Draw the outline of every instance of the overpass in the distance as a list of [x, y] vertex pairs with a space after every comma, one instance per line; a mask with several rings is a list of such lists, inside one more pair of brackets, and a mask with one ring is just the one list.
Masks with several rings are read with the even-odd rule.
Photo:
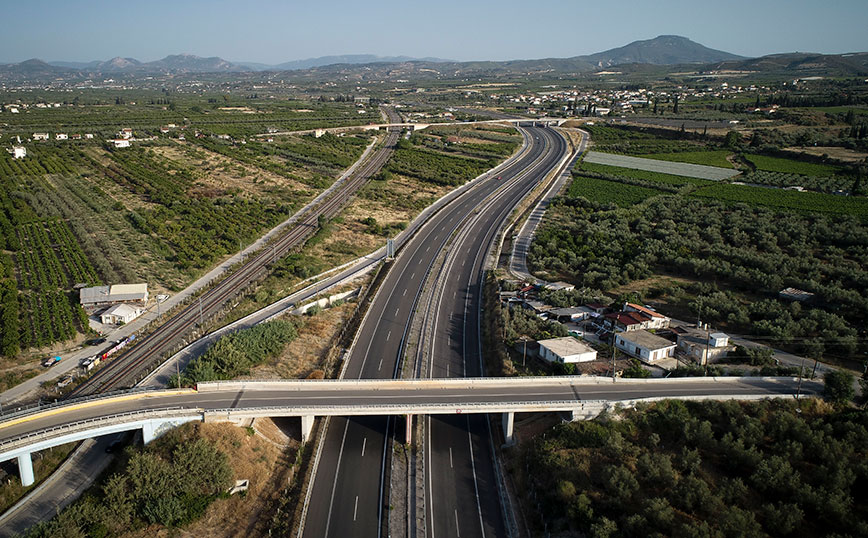
[[312, 433], [314, 418], [326, 416], [367, 416], [496, 413], [503, 414], [504, 438], [511, 443], [514, 414], [530, 412], [568, 412], [574, 420], [592, 418], [616, 405], [631, 406], [639, 402], [671, 398], [682, 399], [756, 399], [818, 394], [822, 387], [821, 383], [788, 378], [731, 377], [712, 378], [622, 379], [613, 382], [612, 378], [564, 376], [560, 377], [483, 378], [396, 380], [229, 381], [198, 384], [197, 389], [150, 391], [131, 391], [110, 396], [86, 398], [7, 414], [0, 418], [0, 462], [17, 458], [22, 482], [28, 486], [34, 481], [30, 453], [66, 443], [113, 433], [141, 429], [146, 443], [173, 427], [189, 421], [233, 421], [256, 417], [301, 417], [303, 441]]

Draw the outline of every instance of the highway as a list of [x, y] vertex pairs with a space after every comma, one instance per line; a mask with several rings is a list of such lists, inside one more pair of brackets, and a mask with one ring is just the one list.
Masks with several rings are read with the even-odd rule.
[[[458, 235], [448, 248], [451, 253], [439, 282], [433, 309], [434, 329], [422, 343], [428, 347], [428, 375], [434, 377], [482, 377], [484, 373], [481, 355], [480, 310], [486, 257], [503, 222], [528, 191], [548, 174], [568, 151], [565, 139], [552, 129], [536, 129], [532, 135], [546, 150], [546, 158], [520, 182], [490, 201], [490, 205], [462, 226]], [[507, 535], [498, 487], [487, 417], [478, 415], [458, 416], [427, 416], [424, 423], [424, 466], [427, 536], [503, 536]]]
[[[103, 366], [89, 379], [73, 392], [71, 396], [77, 396], [105, 392], [132, 385], [159, 362], [162, 356], [183, 341], [201, 322], [218, 312], [242, 290], [267, 273], [270, 265], [301, 244], [317, 230], [320, 217], [330, 218], [336, 214], [374, 174], [378, 172], [391, 154], [400, 134], [396, 129], [389, 132], [385, 142], [356, 173], [352, 174], [334, 194], [302, 215], [294, 226], [246, 260], [238, 269], [206, 291], [148, 335], [144, 336], [132, 349]], [[401, 120], [392, 108], [386, 108], [390, 121]]]
[[[546, 158], [550, 151], [541, 138], [544, 128], [527, 128], [528, 146], [525, 152], [497, 175], [468, 190], [432, 217], [402, 249], [382, 283], [357, 334], [356, 342], [347, 360], [344, 379], [397, 377], [406, 336], [417, 298], [433, 261], [457, 226], [490, 195], [518, 176], [526, 169]], [[361, 420], [339, 418], [329, 420], [304, 522], [303, 535], [312, 537], [329, 536], [376, 536], [386, 530], [383, 515], [385, 487], [384, 470], [389, 445], [385, 441], [395, 433], [392, 419], [384, 417]], [[536, 178], [526, 177], [521, 182], [527, 189]]]

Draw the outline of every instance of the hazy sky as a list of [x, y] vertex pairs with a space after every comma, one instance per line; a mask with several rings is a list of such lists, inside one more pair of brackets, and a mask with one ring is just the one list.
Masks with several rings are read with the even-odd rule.
[[327, 55], [361, 53], [384, 55], [431, 56], [459, 60], [498, 60], [572, 56], [596, 52], [664, 34], [683, 35], [712, 48], [747, 56], [796, 51], [837, 53], [868, 50], [868, 0], [727, 0], [719, 3], [706, 0], [624, 0], [617, 2], [578, 0], [503, 0], [493, 1], [455, 0], [347, 1], [343, 0], [273, 1], [178, 0], [118, 1], [25, 0], [2, 3], [0, 22], [0, 62], [16, 62], [35, 57], [45, 60], [87, 61], [122, 56], [148, 61], [183, 52], [204, 56], [219, 56], [227, 60], [274, 63]]

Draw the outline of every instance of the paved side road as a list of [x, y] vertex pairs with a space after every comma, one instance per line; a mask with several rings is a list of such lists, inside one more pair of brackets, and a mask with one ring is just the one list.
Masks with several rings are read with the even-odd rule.
[[50, 519], [65, 507], [79, 497], [108, 466], [112, 458], [105, 453], [106, 448], [113, 442], [127, 434], [116, 434], [83, 441], [70, 455], [62, 465], [42, 483], [32, 490], [19, 502], [0, 516], [0, 538], [12, 537], [22, 533], [37, 523]]
[[553, 198], [559, 194], [571, 177], [571, 170], [576, 161], [584, 151], [589, 140], [589, 133], [579, 130], [582, 139], [578, 148], [571, 157], [562, 171], [538, 202], [518, 233], [513, 243], [513, 250], [510, 257], [509, 268], [512, 274], [527, 281], [536, 282], [538, 279], [531, 275], [527, 266], [527, 256], [536, 231], [543, 218], [545, 213]]

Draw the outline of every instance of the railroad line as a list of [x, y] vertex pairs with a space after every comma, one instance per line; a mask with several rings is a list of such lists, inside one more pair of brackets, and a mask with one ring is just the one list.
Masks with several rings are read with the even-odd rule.
[[[164, 353], [173, 348], [202, 321], [218, 312], [224, 305], [252, 283], [269, 272], [269, 267], [314, 234], [319, 227], [320, 218], [330, 218], [337, 214], [365, 183], [373, 175], [381, 169], [392, 153], [400, 135], [400, 130], [390, 130], [382, 147], [359, 170], [349, 177], [338, 191], [302, 216], [296, 224], [272, 242], [255, 253], [238, 268], [206, 291], [125, 353], [102, 367], [88, 380], [71, 393], [69, 398], [105, 392], [133, 384], [144, 371], [158, 363]], [[393, 109], [386, 109], [391, 121], [399, 119]]]

